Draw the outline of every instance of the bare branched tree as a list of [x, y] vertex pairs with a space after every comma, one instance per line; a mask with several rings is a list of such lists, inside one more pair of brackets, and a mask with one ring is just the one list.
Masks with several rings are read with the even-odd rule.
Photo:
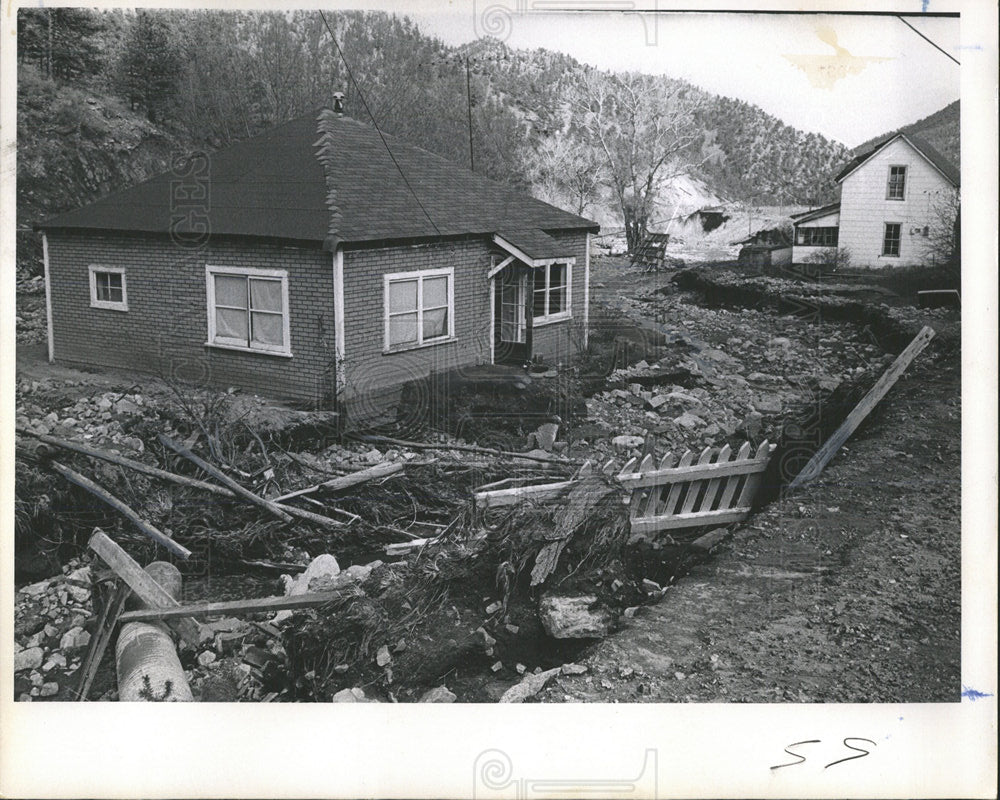
[[600, 154], [588, 143], [569, 133], [559, 132], [542, 141], [536, 154], [528, 176], [543, 198], [558, 205], [572, 206], [578, 215], [583, 215], [587, 209], [599, 201], [605, 178], [604, 164]]
[[957, 267], [960, 262], [960, 194], [958, 190], [948, 190], [936, 195], [929, 203], [930, 218], [925, 246], [925, 257], [931, 265], [946, 267]]
[[609, 74], [591, 70], [584, 75], [581, 91], [574, 101], [577, 123], [604, 158], [608, 181], [623, 217], [629, 251], [636, 252], [648, 235], [648, 225], [658, 192], [661, 185], [705, 163], [716, 155], [716, 148], [704, 148], [705, 134], [696, 117], [702, 103], [700, 93], [685, 84], [638, 73]]

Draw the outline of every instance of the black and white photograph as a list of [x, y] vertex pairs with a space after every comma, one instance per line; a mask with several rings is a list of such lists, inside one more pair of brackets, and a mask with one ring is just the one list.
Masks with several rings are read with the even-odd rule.
[[[996, 796], [996, 549], [997, 29], [991, 10], [979, 2], [724, 6], [545, 0], [299, 4], [6, 4], [3, 21], [3, 569], [4, 716], [0, 782], [2, 796], [617, 796]], [[58, 795], [59, 754], [19, 760], [53, 731], [48, 713], [65, 714], [86, 757]], [[273, 762], [325, 751], [320, 730], [337, 739], [337, 777]], [[702, 760], [682, 785], [675, 746], [714, 746], [739, 763]], [[188, 741], [188, 713], [227, 727], [229, 733]], [[263, 759], [229, 782], [205, 760], [217, 747], [227, 765]], [[141, 755], [121, 767], [149, 790], [115, 775], [119, 746]], [[386, 770], [385, 778], [363, 774], [352, 747]], [[969, 751], [964, 761], [945, 756], [953, 734]], [[185, 757], [210, 774], [201, 785], [186, 774]], [[786, 709], [812, 723], [782, 723]]]

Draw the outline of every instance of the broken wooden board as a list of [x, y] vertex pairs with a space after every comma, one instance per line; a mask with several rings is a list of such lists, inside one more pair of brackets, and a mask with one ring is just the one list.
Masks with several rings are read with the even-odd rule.
[[[99, 529], [95, 529], [89, 541], [89, 546], [104, 562], [143, 602], [152, 607], [168, 608], [180, 606], [178, 602], [114, 541]], [[181, 619], [174, 623], [177, 632], [189, 644], [197, 648], [201, 640], [201, 626], [189, 619]]]
[[243, 614], [319, 607], [343, 597], [346, 593], [342, 591], [323, 592], [230, 601], [205, 602], [137, 610], [126, 612], [121, 616], [122, 623], [140, 621], [177, 621], [192, 617], [215, 616], [219, 615], [228, 616]]
[[925, 349], [935, 334], [932, 328], [925, 326], [895, 360], [846, 418], [840, 426], [816, 452], [807, 464], [789, 484], [789, 488], [795, 488], [816, 478], [841, 447], [895, 384], [918, 354]]
[[324, 489], [331, 491], [339, 491], [364, 482], [396, 474], [403, 470], [403, 464], [399, 462], [384, 462], [359, 471], [283, 495], [277, 498], [273, 502], [280, 503], [292, 498], [314, 493]]

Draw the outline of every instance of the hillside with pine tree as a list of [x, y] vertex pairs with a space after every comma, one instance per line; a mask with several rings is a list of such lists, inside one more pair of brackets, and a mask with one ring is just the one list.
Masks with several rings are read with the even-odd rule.
[[[640, 231], [672, 212], [671, 188], [704, 187], [701, 196], [765, 204], [818, 204], [836, 196], [832, 177], [852, 154], [841, 143], [795, 129], [747, 102], [714, 95], [671, 77], [602, 72], [558, 51], [513, 49], [488, 37], [460, 47], [448, 47], [406, 18], [382, 12], [283, 12], [38, 9], [18, 11], [18, 264], [36, 270], [39, 247], [30, 225], [44, 217], [79, 205], [164, 170], [170, 158], [195, 148], [217, 149], [330, 103], [334, 91], [345, 92], [348, 114], [368, 123], [374, 119], [382, 131], [582, 214]], [[618, 165], [630, 163], [628, 175]]]

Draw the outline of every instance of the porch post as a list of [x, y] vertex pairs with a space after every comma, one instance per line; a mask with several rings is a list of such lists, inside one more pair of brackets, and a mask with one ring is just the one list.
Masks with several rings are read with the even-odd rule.
[[42, 234], [44, 282], [46, 305], [47, 343], [47, 358], [49, 362], [54, 362], [54, 339], [52, 305], [50, 271], [49, 256], [47, 240], [47, 234]]
[[344, 374], [344, 367], [346, 350], [345, 343], [344, 294], [343, 250], [339, 245], [335, 251], [333, 257], [334, 310], [335, 316], [335, 348], [336, 388], [339, 395], [347, 383]]

